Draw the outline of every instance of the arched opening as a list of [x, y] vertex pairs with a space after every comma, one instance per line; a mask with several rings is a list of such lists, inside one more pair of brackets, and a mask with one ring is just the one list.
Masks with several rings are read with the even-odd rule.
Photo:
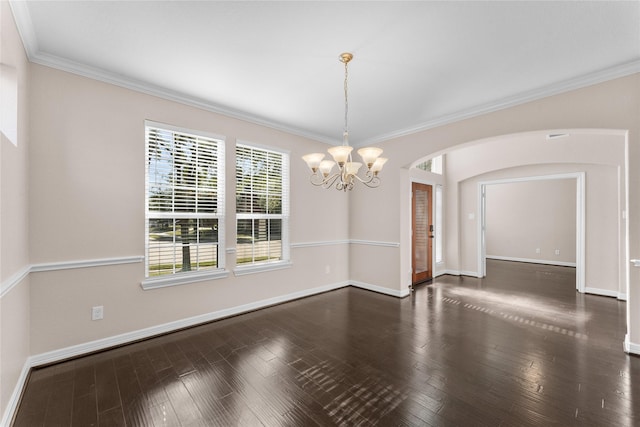
[[[443, 196], [444, 202], [444, 257], [442, 266], [434, 272], [435, 277], [442, 274], [468, 275], [478, 277], [484, 276], [481, 227], [482, 215], [481, 182], [488, 183], [503, 180], [527, 179], [533, 177], [572, 176], [576, 183], [577, 205], [583, 203], [585, 208], [576, 207], [576, 227], [584, 227], [584, 232], [576, 231], [576, 266], [582, 273], [577, 273], [577, 287], [580, 291], [615, 297], [626, 301], [628, 282], [627, 250], [628, 228], [626, 216], [628, 194], [627, 147], [627, 131], [617, 130], [572, 129], [539, 131], [500, 136], [462, 144], [443, 152], [432, 153], [415, 160], [410, 166], [407, 175], [409, 182], [425, 176], [423, 172], [411, 168], [429, 158], [444, 154]], [[401, 256], [401, 271], [408, 271], [411, 259], [407, 259], [411, 236], [405, 228], [401, 236], [401, 245], [405, 248]], [[615, 195], [606, 216], [597, 211], [597, 194], [606, 191]], [[602, 234], [615, 241], [612, 249], [606, 251], [598, 246], [598, 240]], [[557, 138], [558, 133], [567, 137]]]

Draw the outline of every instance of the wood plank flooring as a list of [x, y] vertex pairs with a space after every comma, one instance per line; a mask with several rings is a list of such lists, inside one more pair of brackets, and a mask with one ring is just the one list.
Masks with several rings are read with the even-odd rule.
[[431, 284], [419, 286], [410, 297], [399, 299], [348, 287], [32, 371], [15, 420], [14, 426], [334, 426], [477, 426], [640, 426], [640, 359], [622, 353], [625, 330], [625, 303], [610, 298], [578, 294], [575, 290], [575, 269], [489, 260], [487, 279], [441, 276]]

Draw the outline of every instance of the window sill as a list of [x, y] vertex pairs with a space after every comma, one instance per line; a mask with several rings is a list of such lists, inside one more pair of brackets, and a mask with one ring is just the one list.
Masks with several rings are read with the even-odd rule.
[[224, 278], [228, 277], [229, 273], [228, 270], [220, 269], [220, 270], [201, 272], [177, 274], [169, 276], [165, 276], [158, 278], [150, 278], [144, 279], [141, 283], [143, 290], [149, 290], [159, 288], [182, 285], [191, 283]]
[[274, 262], [259, 264], [243, 266], [236, 267], [233, 271], [235, 276], [240, 276], [244, 275], [264, 272], [289, 268], [293, 265], [290, 261], [277, 261], [279, 262]]

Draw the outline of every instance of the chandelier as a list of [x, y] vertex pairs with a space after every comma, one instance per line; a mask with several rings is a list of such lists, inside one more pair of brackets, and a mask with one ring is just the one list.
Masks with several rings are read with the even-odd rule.
[[[329, 148], [328, 151], [334, 160], [323, 160], [326, 154], [320, 153], [311, 153], [302, 157], [312, 171], [310, 180], [313, 185], [329, 188], [335, 185], [335, 189], [344, 191], [351, 190], [358, 181], [371, 188], [378, 187], [381, 181], [378, 175], [387, 159], [380, 156], [383, 150], [376, 147], [368, 147], [362, 148], [357, 151], [362, 158], [363, 162], [353, 162], [351, 153], [354, 148], [349, 145], [348, 134], [348, 64], [353, 58], [352, 53], [342, 53], [339, 57], [340, 62], [344, 63], [345, 72], [344, 83], [344, 92], [345, 106], [343, 140], [342, 145]], [[363, 163], [367, 166], [367, 170], [363, 177], [357, 175]], [[332, 172], [336, 163], [338, 167], [337, 172]]]

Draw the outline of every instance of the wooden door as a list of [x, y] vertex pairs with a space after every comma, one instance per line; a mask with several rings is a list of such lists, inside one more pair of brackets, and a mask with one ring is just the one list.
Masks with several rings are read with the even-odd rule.
[[412, 185], [412, 283], [415, 284], [432, 279], [432, 269], [433, 231], [432, 186], [413, 182]]

